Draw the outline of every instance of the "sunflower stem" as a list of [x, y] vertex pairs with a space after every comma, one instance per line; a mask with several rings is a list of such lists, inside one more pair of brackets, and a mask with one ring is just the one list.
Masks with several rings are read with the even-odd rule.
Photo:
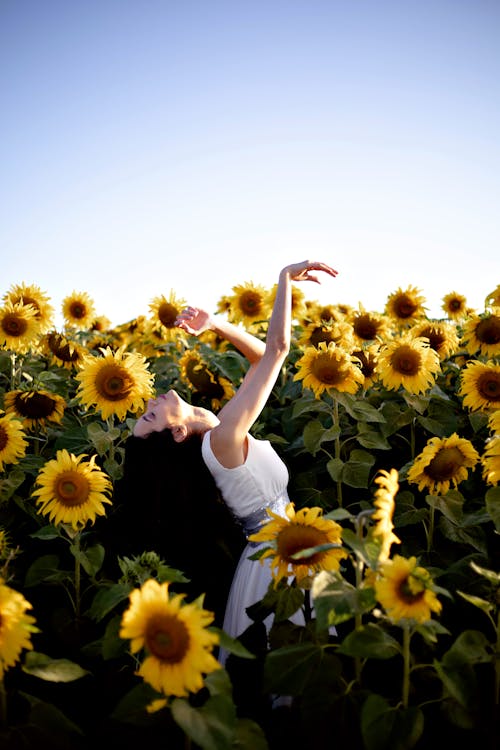
[[429, 526], [427, 530], [427, 554], [429, 558], [432, 548], [433, 539], [435, 523], [435, 507], [431, 505], [430, 509], [429, 520]]
[[[339, 413], [338, 402], [337, 398], [333, 397], [333, 420], [334, 426], [339, 427], [338, 433], [335, 438], [335, 458], [340, 459], [341, 448], [340, 437]], [[336, 481], [337, 491], [337, 500], [339, 507], [342, 507], [342, 483], [340, 479]]]
[[404, 709], [408, 708], [410, 683], [410, 646], [411, 634], [409, 625], [405, 624], [403, 627], [403, 672], [402, 695], [402, 701]]
[[74, 555], [75, 559], [75, 579], [74, 583], [75, 587], [75, 600], [74, 604], [75, 610], [75, 618], [77, 630], [79, 626], [81, 610], [81, 572], [80, 553], [81, 549], [80, 542], [80, 533], [77, 533], [73, 541], [75, 549]]
[[[360, 556], [356, 554], [355, 571], [355, 582], [357, 591], [360, 591], [363, 577], [364, 564]], [[363, 537], [364, 518], [359, 516], [356, 520], [356, 533], [358, 538], [362, 543]], [[361, 660], [359, 656], [356, 656], [354, 661], [356, 679], [360, 684], [361, 676]], [[359, 612], [355, 612], [355, 629], [357, 630], [362, 627], [362, 614]]]

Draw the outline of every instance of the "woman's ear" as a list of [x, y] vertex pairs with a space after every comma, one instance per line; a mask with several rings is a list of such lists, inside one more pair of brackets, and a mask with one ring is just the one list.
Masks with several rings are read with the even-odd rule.
[[181, 424], [171, 429], [172, 436], [175, 442], [178, 443], [183, 442], [186, 438], [188, 434], [187, 426]]

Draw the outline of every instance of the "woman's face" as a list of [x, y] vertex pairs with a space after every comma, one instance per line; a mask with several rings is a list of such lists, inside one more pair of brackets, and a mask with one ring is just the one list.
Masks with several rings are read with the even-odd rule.
[[153, 432], [159, 432], [165, 429], [170, 429], [175, 440], [179, 442], [185, 437], [185, 411], [184, 407], [187, 405], [175, 390], [169, 390], [168, 392], [148, 401], [147, 409], [144, 413], [137, 421], [133, 429], [134, 436], [145, 438]]

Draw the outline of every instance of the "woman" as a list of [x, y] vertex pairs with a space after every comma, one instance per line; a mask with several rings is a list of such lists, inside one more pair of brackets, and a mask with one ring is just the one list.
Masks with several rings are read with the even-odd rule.
[[[247, 536], [256, 531], [262, 522], [268, 520], [267, 507], [284, 516], [287, 502], [288, 471], [268, 441], [256, 440], [249, 432], [264, 408], [290, 348], [292, 282], [308, 280], [320, 283], [314, 272], [321, 271], [335, 278], [337, 272], [325, 263], [306, 261], [286, 266], [280, 273], [276, 294], [265, 343], [230, 323], [213, 319], [203, 310], [188, 306], [179, 316], [175, 324], [190, 334], [197, 336], [209, 329], [224, 337], [248, 359], [250, 366], [238, 390], [216, 416], [212, 411], [187, 403], [173, 389], [150, 401], [146, 411], [136, 423], [133, 432], [136, 437], [145, 438], [155, 432], [169, 430], [175, 442], [182, 443], [193, 436], [200, 436], [202, 456], [226, 504], [242, 525]], [[247, 545], [241, 555], [232, 583], [223, 624], [224, 631], [232, 637], [238, 637], [252, 622], [244, 610], [264, 597], [271, 580], [271, 569], [247, 558], [255, 551], [255, 545]], [[219, 657], [223, 663], [225, 658], [222, 653]]]

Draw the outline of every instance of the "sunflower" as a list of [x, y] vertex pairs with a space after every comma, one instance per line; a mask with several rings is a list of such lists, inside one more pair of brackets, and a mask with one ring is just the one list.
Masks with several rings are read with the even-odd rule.
[[174, 324], [178, 316], [186, 306], [186, 301], [176, 296], [172, 289], [168, 298], [163, 295], [153, 298], [149, 306], [151, 316], [150, 321], [154, 329], [158, 330], [161, 339], [159, 343], [166, 341], [173, 341], [180, 337], [184, 337], [184, 332]]
[[500, 283], [492, 292], [488, 294], [485, 300], [485, 307], [494, 306], [500, 306]]
[[462, 404], [472, 410], [496, 410], [500, 409], [500, 366], [491, 361], [485, 363], [478, 361], [472, 361], [467, 364], [461, 374], [461, 386], [459, 392], [464, 398]]
[[493, 412], [490, 416], [488, 420], [488, 427], [493, 433], [498, 434], [500, 433], [500, 409], [496, 410], [498, 411]]
[[97, 515], [105, 515], [104, 503], [112, 503], [107, 496], [112, 490], [112, 484], [107, 474], [95, 465], [95, 455], [86, 461], [87, 456], [83, 454], [78, 456], [69, 453], [65, 448], [57, 451], [55, 458], [47, 461], [39, 472], [35, 483], [40, 487], [33, 492], [36, 502], [39, 506], [38, 513], [49, 516], [50, 522], [69, 524], [77, 531], [89, 521], [93, 524]]
[[366, 390], [375, 384], [378, 378], [377, 371], [377, 363], [380, 345], [375, 343], [367, 346], [366, 345], [361, 349], [356, 349], [352, 352], [352, 356], [364, 376], [363, 388]]
[[130, 604], [122, 617], [119, 637], [131, 640], [131, 653], [145, 649], [146, 656], [137, 673], [157, 691], [169, 696], [185, 696], [198, 691], [204, 686], [203, 675], [219, 669], [220, 665], [211, 653], [219, 641], [219, 635], [206, 629], [213, 621], [213, 614], [203, 608], [196, 602], [183, 604], [184, 594], [169, 596], [169, 582], [161, 583], [149, 578], [140, 589], [133, 590], [129, 597]]
[[63, 334], [53, 330], [46, 334], [42, 340], [42, 348], [50, 359], [50, 364], [65, 368], [65, 369], [72, 370], [76, 367], [80, 366], [83, 361], [85, 353], [85, 349], [78, 344], [72, 341]]
[[35, 618], [25, 612], [33, 607], [22, 595], [5, 584], [4, 580], [0, 578], [0, 680], [3, 680], [4, 674], [7, 669], [13, 666], [18, 662], [23, 649], [32, 650], [31, 635], [38, 630], [35, 626]]
[[211, 405], [213, 409], [219, 408], [223, 402], [229, 400], [234, 394], [234, 389], [230, 381], [223, 377], [213, 373], [209, 368], [207, 364], [196, 350], [192, 349], [185, 352], [179, 360], [180, 372], [182, 377], [196, 393], [211, 399]]
[[367, 312], [360, 303], [358, 311], [353, 312], [350, 318], [354, 337], [358, 345], [378, 340], [384, 340], [388, 338], [391, 331], [391, 327], [388, 320], [385, 316], [372, 312]]
[[312, 548], [331, 544], [340, 545], [342, 528], [334, 521], [322, 518], [322, 508], [303, 508], [296, 512], [293, 503], [288, 503], [286, 509], [286, 518], [278, 515], [267, 508], [267, 513], [273, 520], [264, 525], [258, 532], [248, 537], [251, 542], [271, 542], [270, 547], [266, 548], [260, 559], [261, 563], [268, 557], [272, 557], [270, 565], [276, 585], [282, 578], [294, 575], [299, 583], [320, 570], [338, 570], [341, 559], [348, 556], [345, 550], [338, 547], [312, 552], [308, 556], [297, 559], [293, 556]]
[[28, 445], [24, 431], [19, 420], [10, 414], [6, 414], [0, 410], [0, 471], [3, 471], [5, 464], [17, 463], [18, 460], [24, 456]]
[[12, 550], [9, 535], [7, 531], [3, 528], [0, 528], [0, 560], [5, 560], [9, 558], [12, 554]]
[[35, 345], [40, 334], [41, 324], [37, 317], [36, 309], [31, 305], [25, 305], [21, 302], [13, 303], [8, 300], [0, 311], [0, 346], [11, 350], [18, 353], [26, 353]]
[[420, 290], [410, 285], [405, 291], [399, 288], [387, 298], [385, 309], [385, 313], [399, 325], [411, 325], [417, 320], [425, 316], [425, 310], [424, 306], [425, 298], [420, 294]]
[[484, 452], [481, 458], [481, 461], [483, 469], [483, 478], [488, 484], [497, 485], [500, 481], [500, 436], [498, 435], [488, 441]]
[[428, 339], [430, 347], [437, 353], [441, 361], [447, 359], [457, 351], [459, 347], [459, 338], [454, 324], [443, 321], [427, 321], [416, 325], [411, 330], [411, 335], [417, 338], [423, 338]]
[[52, 325], [54, 310], [49, 301], [50, 298], [36, 285], [26, 285], [23, 283], [10, 286], [10, 290], [4, 295], [4, 301], [8, 301], [14, 304], [20, 303], [24, 305], [31, 305], [35, 310], [35, 315], [40, 327], [40, 332], [43, 333], [49, 329]]
[[264, 287], [249, 282], [232, 287], [233, 295], [228, 298], [229, 303], [228, 316], [229, 320], [234, 323], [243, 323], [247, 328], [259, 321], [264, 321], [268, 319], [271, 313], [270, 294]]
[[388, 559], [392, 543], [401, 543], [401, 541], [393, 532], [393, 527], [392, 519], [395, 507], [395, 497], [399, 489], [398, 476], [397, 470], [392, 468], [390, 472], [382, 469], [374, 480], [378, 487], [375, 493], [374, 505], [376, 509], [371, 518], [378, 521], [373, 529], [373, 536], [381, 538], [381, 548], [378, 559], [381, 561]]
[[325, 305], [315, 301], [307, 300], [305, 304], [306, 311], [305, 312], [304, 321], [308, 321], [317, 324], [321, 323], [323, 324], [342, 321], [346, 318], [346, 315], [342, 313], [337, 305]]
[[73, 291], [72, 294], [64, 298], [62, 302], [62, 314], [67, 325], [72, 328], [76, 328], [83, 330], [90, 328], [96, 316], [94, 304], [90, 296], [85, 292], [79, 292]]
[[300, 346], [312, 346], [317, 347], [321, 342], [327, 345], [331, 342], [349, 351], [353, 350], [354, 344], [353, 329], [351, 325], [344, 321], [325, 321], [319, 324], [315, 323], [306, 326], [298, 342]]
[[439, 614], [442, 608], [434, 590], [433, 582], [430, 574], [426, 569], [417, 565], [416, 557], [405, 558], [397, 555], [392, 559], [381, 562], [380, 576], [376, 579], [375, 588], [377, 598], [393, 622], [398, 622], [403, 619], [410, 619], [423, 623], [431, 619], [433, 612]]
[[410, 483], [418, 484], [419, 491], [426, 489], [433, 495], [443, 495], [447, 493], [451, 485], [456, 488], [458, 484], [468, 478], [468, 468], [473, 468], [479, 459], [479, 455], [469, 440], [461, 438], [454, 432], [451, 436], [444, 438], [434, 437], [429, 439], [423, 450], [415, 459], [408, 473], [407, 478]]
[[92, 322], [90, 329], [92, 331], [101, 333], [109, 331], [111, 328], [111, 321], [105, 316], [101, 315], [96, 317]]
[[114, 414], [123, 422], [128, 412], [137, 412], [143, 408], [145, 402], [152, 396], [153, 376], [148, 370], [148, 365], [144, 356], [136, 352], [125, 352], [124, 347], [120, 347], [115, 353], [108, 347], [102, 350], [102, 356], [86, 356], [80, 372], [76, 375], [76, 379], [79, 383], [77, 396], [86, 408], [94, 406], [99, 410], [104, 420]]
[[33, 430], [40, 428], [44, 428], [48, 422], [60, 424], [64, 415], [64, 411], [66, 404], [65, 400], [59, 395], [50, 393], [44, 390], [36, 390], [32, 389], [27, 391], [19, 390], [11, 391], [5, 394], [4, 404], [7, 414], [11, 414], [23, 420], [23, 425], [26, 429]]
[[378, 375], [384, 386], [390, 390], [396, 390], [401, 386], [410, 393], [423, 393], [434, 385], [435, 376], [440, 370], [440, 363], [438, 355], [429, 345], [428, 340], [421, 338], [414, 338], [410, 335], [384, 344], [380, 351], [377, 364]]
[[332, 342], [328, 344], [320, 342], [317, 347], [308, 347], [303, 355], [296, 363], [299, 370], [294, 377], [294, 381], [303, 379], [303, 387], [312, 389], [316, 398], [320, 398], [323, 392], [333, 390], [354, 394], [364, 382], [364, 376], [350, 354]]
[[481, 315], [475, 315], [469, 318], [463, 326], [462, 343], [466, 348], [469, 354], [473, 355], [479, 351], [480, 355], [487, 357], [494, 357], [500, 355], [500, 307], [494, 307], [492, 310]]
[[442, 298], [443, 303], [441, 308], [446, 314], [449, 319], [456, 321], [463, 319], [467, 314], [467, 304], [465, 296], [461, 295], [454, 291], [453, 291]]

